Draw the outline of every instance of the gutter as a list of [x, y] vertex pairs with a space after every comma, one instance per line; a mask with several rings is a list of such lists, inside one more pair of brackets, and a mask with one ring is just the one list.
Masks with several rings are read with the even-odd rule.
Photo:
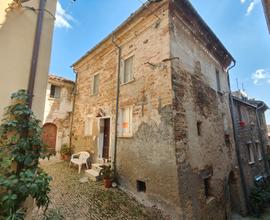
[[40, 0], [38, 16], [37, 21], [35, 37], [34, 41], [34, 45], [32, 55], [30, 71], [28, 85], [28, 89], [27, 87], [29, 98], [29, 107], [32, 108], [33, 98], [35, 82], [37, 71], [37, 67], [39, 54], [40, 48], [41, 37], [42, 29], [43, 25], [44, 13], [46, 2], [48, 0]]
[[76, 99], [77, 93], [77, 85], [78, 75], [75, 71], [74, 68], [73, 70], [76, 75], [75, 84], [73, 93], [74, 95], [72, 109], [72, 113], [71, 120], [70, 129], [69, 146], [72, 147], [72, 131], [74, 118], [75, 106]]
[[242, 165], [241, 160], [241, 158], [239, 148], [240, 148], [239, 139], [237, 135], [236, 122], [235, 112], [234, 107], [233, 100], [233, 96], [231, 92], [230, 78], [229, 74], [229, 70], [231, 70], [236, 65], [236, 61], [234, 60], [233, 59], [234, 64], [229, 69], [228, 67], [227, 74], [228, 74], [227, 76], [229, 88], [229, 105], [231, 113], [231, 116], [233, 128], [233, 133], [235, 144], [235, 150], [237, 159], [238, 167], [239, 165], [239, 170], [241, 186], [244, 196], [244, 202], [248, 212], [250, 209], [248, 201], [248, 196], [247, 185], [246, 183]]
[[116, 168], [117, 151], [118, 133], [118, 124], [119, 108], [119, 104], [120, 86], [120, 81], [121, 63], [121, 58], [122, 50], [120, 46], [115, 42], [115, 34], [113, 34], [112, 37], [112, 42], [118, 50], [118, 64], [117, 69], [118, 67], [117, 78], [117, 85], [116, 98], [116, 108], [115, 125], [115, 131], [114, 148], [113, 166], [113, 169], [116, 174]]

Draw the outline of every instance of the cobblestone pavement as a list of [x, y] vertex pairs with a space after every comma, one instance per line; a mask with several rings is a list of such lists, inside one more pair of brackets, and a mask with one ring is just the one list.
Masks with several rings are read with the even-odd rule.
[[[79, 183], [80, 178], [84, 177], [84, 172], [82, 171], [79, 175], [77, 168], [69, 168], [67, 162], [60, 161], [54, 158], [53, 159], [41, 161], [41, 167], [53, 177], [53, 181], [51, 183], [51, 191], [49, 196], [51, 200], [48, 210], [49, 210], [63, 214], [63, 219], [72, 220], [102, 220], [100, 219], [121, 220], [163, 220], [160, 210], [145, 208], [133, 199], [129, 197], [123, 192], [117, 189], [104, 189], [102, 182], [94, 182], [90, 180], [86, 183]], [[33, 219], [37, 220], [42, 219], [41, 211], [34, 210]]]

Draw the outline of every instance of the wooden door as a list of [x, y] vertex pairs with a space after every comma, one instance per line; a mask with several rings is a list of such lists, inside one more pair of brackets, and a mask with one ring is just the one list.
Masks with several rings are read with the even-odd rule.
[[55, 152], [56, 148], [56, 141], [57, 133], [57, 129], [56, 125], [55, 125], [51, 123], [48, 123], [43, 126], [42, 135], [42, 139], [44, 144], [46, 145], [49, 152]]
[[108, 159], [109, 159], [109, 154], [110, 138], [110, 119], [104, 119], [104, 134], [103, 149], [103, 158]]

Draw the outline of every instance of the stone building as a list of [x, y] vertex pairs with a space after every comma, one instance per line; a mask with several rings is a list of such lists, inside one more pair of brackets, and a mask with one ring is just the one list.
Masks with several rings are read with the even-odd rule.
[[[261, 181], [269, 176], [269, 166], [267, 158], [267, 152], [268, 138], [267, 127], [264, 113], [268, 109], [267, 105], [263, 102], [252, 99], [248, 99], [247, 96], [240, 92], [234, 92], [232, 97], [233, 101], [233, 114], [236, 138], [236, 146], [239, 157], [239, 170], [240, 168], [243, 176], [242, 183], [247, 197], [248, 196], [253, 186], [254, 188], [255, 182]], [[247, 205], [250, 207], [250, 204]]]
[[22, 0], [16, 2], [22, 2], [21, 5], [12, 0], [0, 0], [0, 63], [1, 69], [0, 92], [0, 119], [2, 118], [3, 110], [10, 102], [10, 98], [11, 94], [21, 89], [29, 90], [28, 91], [30, 95], [33, 91], [32, 109], [39, 120], [42, 120], [44, 112], [45, 98], [50, 59], [54, 21], [54, 16], [56, 8], [56, 0], [51, 0], [47, 1], [43, 0]]
[[73, 65], [77, 80], [71, 140], [76, 152], [86, 150], [90, 152], [92, 163], [97, 163], [103, 159], [110, 159], [119, 176], [120, 187], [128, 191], [147, 205], [155, 205], [162, 208], [175, 219], [226, 219], [230, 214], [230, 202], [229, 190], [239, 190], [228, 185], [236, 166], [232, 161], [236, 161], [231, 115], [229, 105], [229, 96], [230, 90], [228, 72], [231, 64], [235, 62], [233, 58], [216, 36], [197, 13], [188, 0], [164, 0], [162, 1], [149, 1], [134, 13], [111, 34], [87, 53]]
[[72, 81], [58, 76], [50, 75], [49, 74], [46, 96], [45, 110], [43, 122], [43, 141], [47, 144], [49, 149], [53, 151], [59, 152], [62, 144], [68, 144], [69, 146], [70, 140], [71, 115], [73, 104], [73, 99], [74, 95], [73, 95], [75, 83]]

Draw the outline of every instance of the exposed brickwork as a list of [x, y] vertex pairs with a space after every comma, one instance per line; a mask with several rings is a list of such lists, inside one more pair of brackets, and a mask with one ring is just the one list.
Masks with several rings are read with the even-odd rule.
[[[151, 4], [130, 20], [126, 26], [117, 30], [114, 39], [122, 47], [121, 62], [134, 54], [134, 80], [120, 87], [119, 107], [133, 107], [132, 120], [132, 137], [118, 137], [116, 168], [119, 173], [121, 186], [126, 189], [147, 205], [154, 204], [163, 208], [175, 219], [224, 219], [230, 214], [228, 190], [228, 182], [229, 176], [235, 165], [234, 142], [233, 138], [228, 95], [229, 90], [227, 73], [224, 69], [231, 58], [228, 53], [221, 63], [224, 50], [219, 46], [220, 51], [216, 51], [207, 43], [210, 39], [201, 42], [202, 36], [190, 31], [191, 24], [185, 23], [178, 18], [184, 15], [174, 16], [175, 8], [171, 7], [174, 1], [163, 1]], [[74, 65], [78, 80], [74, 118], [72, 143], [77, 151], [86, 150], [91, 151], [92, 161], [97, 160], [98, 154], [100, 125], [98, 116], [102, 115], [111, 119], [111, 125], [110, 154], [113, 160], [114, 147], [116, 92], [118, 52], [109, 37]], [[93, 132], [90, 136], [84, 136], [84, 123], [87, 115], [94, 117]], [[91, 95], [93, 76], [96, 72], [100, 74], [100, 88], [98, 96]], [[137, 179], [146, 183], [146, 193], [137, 192], [136, 183]], [[206, 199], [204, 180], [209, 175], [209, 194]], [[217, 85], [216, 72], [219, 72], [221, 91], [217, 91]], [[201, 123], [201, 137], [197, 133], [197, 122]], [[157, 12], [158, 16], [153, 16], [153, 11]]]

